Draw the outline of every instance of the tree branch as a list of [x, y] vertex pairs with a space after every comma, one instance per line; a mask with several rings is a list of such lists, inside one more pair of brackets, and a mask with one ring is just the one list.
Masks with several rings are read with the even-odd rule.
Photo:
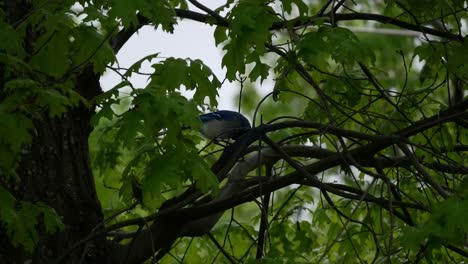
[[[375, 21], [396, 26], [401, 28], [410, 30], [451, 40], [463, 42], [465, 37], [459, 35], [444, 31], [439, 30], [432, 28], [407, 22], [390, 17], [378, 14], [362, 13], [330, 13], [326, 14], [309, 17], [300, 17], [289, 20], [273, 23], [270, 30], [276, 30], [285, 29], [292, 25], [296, 27], [314, 24], [314, 21], [326, 19], [328, 21], [332, 20], [336, 22], [341, 21], [349, 21], [360, 20]], [[210, 14], [208, 15], [185, 9], [175, 9], [176, 16], [178, 17], [192, 20], [207, 24], [214, 24], [218, 26], [229, 27], [230, 23], [227, 19], [206, 8], [200, 4], [200, 6], [195, 5]], [[138, 14], [138, 25], [125, 29], [121, 31], [110, 41], [115, 53], [117, 53], [123, 45], [127, 42], [129, 38], [143, 26], [151, 23], [150, 20]], [[199, 3], [196, 1], [190, 1], [193, 2]]]
[[[413, 24], [394, 18], [378, 14], [364, 13], [338, 13], [333, 15], [333, 19], [335, 22], [342, 21], [351, 21], [358, 20], [371, 21], [375, 21], [396, 26], [402, 28], [423, 33], [426, 34], [436, 36], [443, 38], [463, 42], [465, 37], [459, 35], [448, 32], [435, 29], [420, 25]], [[277, 22], [273, 23], [271, 30], [285, 29], [287, 25], [291, 25], [294, 27], [296, 27], [314, 24], [314, 21], [323, 21], [324, 17], [328, 21], [332, 20], [331, 14], [324, 14], [326, 15], [307, 17], [309, 18], [300, 17], [285, 21]]]

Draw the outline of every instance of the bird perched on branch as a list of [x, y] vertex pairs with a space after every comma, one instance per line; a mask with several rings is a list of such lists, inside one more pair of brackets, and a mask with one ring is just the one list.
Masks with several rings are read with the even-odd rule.
[[225, 110], [221, 110], [214, 112], [200, 115], [200, 119], [203, 123], [200, 131], [203, 136], [211, 140], [215, 140], [236, 139], [247, 130], [251, 128], [249, 121], [241, 114], [237, 112]]

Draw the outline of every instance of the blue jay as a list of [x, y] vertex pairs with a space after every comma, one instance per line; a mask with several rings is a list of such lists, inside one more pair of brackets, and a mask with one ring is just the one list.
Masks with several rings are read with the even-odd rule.
[[200, 115], [199, 117], [203, 124], [200, 130], [201, 134], [208, 139], [213, 140], [236, 139], [243, 133], [248, 129], [251, 128], [249, 121], [241, 114], [237, 112], [225, 110], [222, 110], [214, 112]]

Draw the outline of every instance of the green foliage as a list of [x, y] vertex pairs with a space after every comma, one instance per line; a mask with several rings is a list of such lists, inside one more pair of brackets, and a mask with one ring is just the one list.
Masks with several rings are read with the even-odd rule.
[[307, 15], [308, 11], [308, 7], [309, 8], [305, 2], [298, 0], [282, 0], [281, 2], [283, 9], [284, 7], [284, 12], [289, 13], [287, 14], [292, 14], [293, 7], [296, 6], [299, 12], [299, 15]]
[[22, 55], [24, 52], [22, 48], [21, 49], [22, 44], [22, 40], [21, 38], [17, 33], [12, 26], [4, 21], [5, 18], [3, 12], [1, 12], [0, 31], [0, 50], [6, 52], [1, 54], [4, 56], [7, 55], [4, 53], [12, 54], [10, 55], [15, 56]]
[[172, 32], [172, 24], [176, 23], [174, 16], [175, 13], [173, 8], [184, 1], [164, 1], [160, 0], [154, 1], [146, 1], [142, 0], [132, 1], [120, 1], [116, 0], [112, 1], [104, 1], [104, 7], [110, 11], [109, 14], [112, 17], [119, 18], [125, 28], [137, 24], [138, 20], [137, 15], [140, 10], [140, 14], [150, 19], [154, 22], [156, 27], [161, 25], [164, 30]]
[[[21, 183], [16, 173], [21, 159], [37, 136], [36, 125], [50, 119], [58, 122], [75, 107], [93, 113], [91, 124], [95, 127], [89, 138], [90, 159], [95, 177], [96, 191], [106, 217], [112, 216], [106, 224], [157, 214], [164, 202], [181, 194], [191, 186], [197, 187], [205, 196], [183, 207], [204, 202], [205, 197], [217, 197], [227, 180], [220, 183], [209, 167], [218, 158], [217, 147], [206, 147], [198, 132], [201, 125], [198, 115], [216, 106], [220, 80], [250, 79], [242, 84], [242, 113], [256, 113], [255, 125], [293, 120], [321, 128], [288, 127], [266, 134], [287, 150], [295, 166], [280, 153], [272, 166], [272, 176], [266, 181], [264, 166], [248, 173], [244, 188], [253, 190], [246, 199], [253, 202], [243, 204], [221, 218], [211, 233], [223, 250], [209, 237], [181, 238], [161, 262], [204, 263], [210, 262], [269, 263], [372, 263], [420, 261], [435, 262], [459, 262], [463, 258], [448, 250], [453, 246], [465, 251], [468, 210], [466, 167], [468, 138], [463, 112], [426, 123], [426, 119], [463, 100], [466, 95], [468, 48], [466, 39], [467, 1], [411, 1], [375, 1], [229, 0], [213, 11], [223, 17], [193, 13], [184, 0], [121, 1], [117, 0], [43, 1], [31, 1], [33, 10], [14, 22], [2, 7], [0, 14], [0, 182]], [[179, 17], [216, 26], [213, 41], [224, 50], [222, 63], [227, 76], [216, 76], [200, 59], [164, 58], [157, 52], [138, 59], [126, 70], [119, 67], [115, 54], [131, 32], [136, 31], [143, 23], [173, 33]], [[0, 187], [0, 223], [12, 244], [32, 253], [40, 238], [65, 229], [57, 213], [43, 203], [22, 201], [12, 195], [14, 188]], [[122, 78], [111, 90], [98, 91], [98, 78], [106, 69], [118, 72]], [[267, 181], [269, 187], [287, 180], [290, 185], [272, 193], [268, 204], [254, 197]], [[151, 64], [147, 85], [135, 88], [131, 78], [139, 74], [143, 64]], [[296, 170], [298, 165], [312, 172], [326, 188]], [[397, 131], [422, 123], [408, 136], [395, 135]], [[248, 148], [249, 153], [267, 145], [259, 140]], [[371, 145], [362, 156], [352, 155], [353, 150]], [[406, 145], [414, 155], [403, 153], [401, 144]], [[84, 71], [91, 76], [89, 80], [79, 79]], [[275, 79], [273, 88], [266, 85], [266, 79]], [[265, 238], [261, 254], [259, 245], [260, 235]], [[135, 231], [135, 226], [127, 226], [122, 230]], [[438, 186], [450, 195], [442, 195]], [[325, 166], [330, 160], [335, 163], [330, 167]], [[125, 213], [112, 215], [125, 208]], [[248, 159], [239, 158], [239, 165]], [[268, 225], [259, 224], [266, 218]]]
[[0, 208], [0, 223], [6, 228], [7, 234], [11, 239], [14, 246], [22, 245], [29, 253], [33, 251], [38, 241], [39, 234], [38, 231], [39, 221], [43, 221], [46, 232], [52, 234], [64, 228], [64, 226], [59, 217], [53, 209], [42, 204], [34, 204], [27, 202], [21, 202], [16, 200], [10, 193], [0, 186], [0, 202], [2, 205]]
[[10, 80], [4, 84], [4, 92], [9, 96], [0, 103], [0, 153], [2, 153], [2, 159], [0, 159], [0, 171], [7, 175], [14, 175], [14, 169], [16, 168], [20, 152], [26, 144], [31, 143], [33, 130], [33, 119], [39, 118], [37, 111], [42, 111], [47, 110], [51, 117], [61, 116], [66, 111], [68, 107], [75, 106], [81, 102], [85, 103], [81, 96], [71, 89], [72, 85], [71, 82], [62, 83], [51, 87], [45, 87], [40, 83], [34, 80], [18, 78]]
[[401, 238], [403, 247], [417, 251], [422, 246], [427, 243], [431, 249], [439, 248], [444, 244], [464, 245], [465, 241], [463, 234], [468, 234], [468, 225], [465, 220], [468, 215], [466, 208], [468, 208], [468, 201], [466, 196], [464, 197], [452, 197], [434, 206], [433, 211], [426, 221], [419, 226], [406, 228], [403, 233]]
[[428, 79], [428, 77], [443, 73], [445, 71], [453, 74], [462, 79], [468, 78], [468, 70], [465, 63], [468, 58], [466, 52], [468, 45], [466, 41], [462, 43], [437, 43], [423, 44], [415, 49], [415, 55], [418, 55], [421, 61], [426, 61], [421, 72], [420, 79], [422, 83]]
[[316, 31], [305, 33], [298, 46], [298, 55], [307, 63], [314, 65], [327, 65], [327, 59], [332, 58], [337, 64], [346, 64], [351, 65], [357, 62], [368, 62], [373, 63], [375, 60], [375, 56], [372, 51], [360, 48], [360, 44], [358, 38], [348, 29], [337, 27], [322, 26]]
[[31, 142], [32, 138], [30, 131], [33, 127], [32, 121], [24, 115], [17, 113], [8, 113], [4, 107], [0, 107], [0, 156], [2, 157], [0, 160], [0, 168], [3, 175], [14, 175], [14, 169], [17, 165], [18, 160], [18, 156], [22, 148], [22, 146]]
[[47, 22], [42, 24], [44, 32], [37, 40], [37, 48], [31, 62], [32, 67], [37, 71], [53, 77], [60, 77], [72, 71], [89, 63], [93, 64], [95, 72], [103, 72], [106, 65], [116, 58], [108, 41], [109, 36], [104, 36], [93, 27], [85, 24], [77, 24], [70, 14], [58, 13], [51, 13], [54, 11], [45, 10], [44, 12], [40, 12], [33, 18], [38, 20], [47, 18]]
[[[221, 63], [227, 69], [226, 77], [231, 81], [235, 79], [237, 74], [244, 74], [246, 70], [246, 64], [255, 63], [253, 70], [249, 74], [250, 80], [255, 81], [259, 76], [263, 81], [268, 73], [268, 66], [262, 62], [260, 57], [266, 53], [265, 43], [271, 42], [271, 34], [269, 30], [271, 26], [277, 19], [274, 15], [274, 10], [263, 1], [240, 1], [229, 13], [228, 18], [231, 22], [228, 33], [229, 41], [223, 48], [226, 52]], [[218, 30], [216, 34], [216, 44], [218, 44], [226, 38]]]
[[[152, 77], [152, 81], [149, 85], [154, 85], [157, 89], [160, 87], [170, 93], [172, 93], [182, 85], [189, 91], [195, 90], [193, 98], [194, 102], [198, 104], [203, 104], [205, 97], [208, 97], [211, 105], [216, 106], [217, 104], [216, 100], [217, 90], [221, 84], [212, 71], [199, 60], [188, 60], [169, 58], [162, 63], [154, 64], [153, 67], [155, 69], [156, 75]], [[190, 61], [190, 65], [186, 63]]]
[[163, 195], [164, 191], [171, 190], [179, 191], [183, 189], [183, 183], [189, 181], [195, 184], [201, 191], [206, 192], [211, 190], [216, 191], [218, 183], [216, 179], [207, 165], [204, 160], [200, 158], [195, 148], [189, 144], [192, 142], [186, 142], [170, 146], [170, 148], [166, 148], [163, 154], [156, 153], [150, 157], [149, 161], [144, 165], [145, 167], [143, 174], [142, 185], [144, 204], [152, 208], [157, 208], [165, 199]]
[[[200, 137], [194, 135], [188, 131], [181, 129], [185, 126], [196, 130], [200, 126], [198, 106], [202, 106], [208, 98], [211, 105], [216, 105], [216, 97], [220, 82], [206, 66], [199, 60], [169, 58], [155, 63], [151, 66], [155, 71], [145, 89], [134, 89], [130, 94], [132, 98], [132, 109], [117, 110], [118, 106], [123, 100], [116, 97], [119, 89], [125, 86], [127, 82], [119, 84], [109, 92], [99, 97], [102, 108], [95, 118], [95, 123], [103, 117], [113, 121], [105, 123], [97, 123], [98, 127], [91, 139], [98, 146], [92, 153], [96, 171], [102, 176], [102, 183], [110, 182], [115, 188], [119, 188], [124, 203], [129, 204], [133, 198], [132, 179], [136, 178], [141, 185], [144, 205], [150, 208], [157, 208], [168, 198], [182, 191], [185, 185], [189, 183], [195, 183], [203, 192], [216, 191], [218, 183], [205, 160], [199, 157], [196, 146], [200, 141]], [[127, 70], [124, 76], [129, 76], [138, 71], [143, 61], [150, 61], [157, 58], [157, 53], [146, 57], [138, 61]], [[190, 101], [179, 92], [181, 88], [191, 91], [196, 91]], [[125, 112], [117, 119], [113, 114], [120, 111]], [[164, 138], [158, 137], [163, 130]], [[124, 154], [131, 159], [123, 158]], [[101, 199], [111, 199], [109, 196]]]

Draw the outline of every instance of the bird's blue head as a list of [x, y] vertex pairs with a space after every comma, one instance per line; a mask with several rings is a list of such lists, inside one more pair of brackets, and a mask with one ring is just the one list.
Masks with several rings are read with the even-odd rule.
[[214, 112], [200, 115], [200, 120], [203, 122], [200, 132], [207, 138], [211, 140], [216, 139], [226, 139], [230, 138], [235, 139], [238, 137], [248, 129], [251, 128], [249, 121], [241, 114], [237, 112], [225, 110], [222, 110]]

